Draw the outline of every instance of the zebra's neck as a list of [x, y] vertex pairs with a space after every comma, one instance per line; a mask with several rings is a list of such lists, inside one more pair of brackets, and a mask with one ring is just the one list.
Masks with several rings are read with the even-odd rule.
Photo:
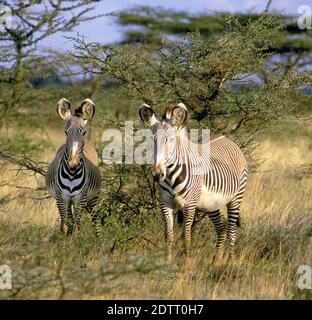
[[174, 148], [168, 152], [169, 156], [167, 160], [167, 168], [169, 169], [178, 165], [188, 165], [191, 171], [193, 169], [195, 170], [199, 167], [203, 168], [203, 163], [209, 163], [210, 153], [210, 143], [198, 144], [200, 143], [195, 143], [189, 139], [189, 136], [184, 132], [176, 137]]
[[197, 144], [193, 142], [185, 135], [177, 137], [175, 145], [173, 149], [169, 151], [170, 156], [167, 161], [166, 166], [167, 172], [165, 182], [161, 183], [161, 187], [166, 188], [173, 194], [177, 195], [184, 192], [186, 190], [192, 185], [193, 186], [201, 181], [201, 178], [205, 176], [209, 169], [209, 153], [202, 152], [205, 150], [202, 144]]

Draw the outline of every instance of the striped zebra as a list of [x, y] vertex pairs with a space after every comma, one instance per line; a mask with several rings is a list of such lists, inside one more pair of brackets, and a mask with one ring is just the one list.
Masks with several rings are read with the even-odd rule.
[[[85, 99], [72, 115], [70, 109], [70, 104], [67, 99], [63, 98], [57, 103], [57, 110], [59, 115], [65, 122], [66, 143], [59, 148], [54, 159], [48, 169], [46, 180], [46, 187], [53, 199], [55, 197], [61, 220], [61, 231], [65, 234], [71, 234], [75, 226], [79, 226], [80, 211], [85, 208], [90, 214], [97, 201], [101, 183], [101, 178], [98, 166], [99, 160], [97, 153], [93, 145], [84, 139], [87, 131], [87, 122], [94, 116], [95, 110], [95, 104], [89, 99]], [[92, 218], [96, 233], [98, 236], [100, 233], [99, 217], [93, 213]]]
[[[228, 138], [221, 136], [205, 143], [194, 143], [190, 139], [187, 127], [187, 109], [182, 102], [175, 106], [171, 106], [167, 108], [163, 117], [157, 116], [151, 107], [146, 104], [142, 105], [139, 112], [140, 117], [143, 122], [151, 127], [154, 139], [153, 164], [153, 179], [159, 182], [160, 190], [160, 205], [165, 223], [165, 236], [167, 244], [167, 259], [172, 260], [172, 246], [174, 238], [173, 227], [173, 213], [175, 209], [182, 210], [184, 219], [184, 236], [185, 254], [189, 256], [191, 241], [191, 230], [196, 210], [207, 213], [215, 227], [217, 235], [216, 251], [213, 262], [218, 265], [222, 262], [227, 239], [230, 247], [229, 255], [233, 257], [236, 234], [236, 227], [239, 223], [239, 215], [241, 202], [243, 197], [247, 180], [247, 166], [245, 158], [239, 147]], [[227, 224], [220, 210], [226, 204], [228, 217]]]

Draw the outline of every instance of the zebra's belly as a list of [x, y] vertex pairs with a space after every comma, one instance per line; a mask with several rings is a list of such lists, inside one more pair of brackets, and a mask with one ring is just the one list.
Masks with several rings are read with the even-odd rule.
[[219, 209], [229, 203], [233, 198], [233, 196], [226, 196], [221, 193], [212, 192], [205, 187], [203, 187], [202, 190], [200, 198], [196, 206], [197, 209], [204, 212], [211, 212]]
[[185, 204], [185, 200], [182, 198], [184, 197], [178, 196], [174, 198], [174, 202], [177, 210], [180, 210], [184, 208]]

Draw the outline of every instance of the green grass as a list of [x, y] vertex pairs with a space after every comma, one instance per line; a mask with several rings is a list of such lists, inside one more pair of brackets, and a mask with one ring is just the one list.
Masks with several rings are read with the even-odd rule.
[[[236, 249], [236, 260], [232, 263], [226, 263], [217, 269], [212, 264], [215, 236], [213, 227], [207, 217], [198, 223], [193, 231], [193, 240], [191, 256], [187, 262], [182, 254], [183, 249], [180, 229], [176, 226], [175, 258], [169, 265], [164, 259], [163, 225], [160, 212], [151, 212], [142, 219], [135, 219], [130, 223], [124, 223], [114, 215], [107, 218], [101, 238], [97, 239], [94, 234], [90, 218], [86, 213], [83, 217], [81, 228], [70, 237], [65, 237], [59, 233], [59, 223], [43, 223], [47, 217], [30, 218], [25, 210], [20, 216], [3, 216], [0, 221], [1, 264], [9, 264], [13, 271], [13, 290], [0, 290], [0, 298], [19, 299], [66, 299], [70, 298], [85, 299], [93, 298], [158, 299], [280, 299], [306, 299], [310, 297], [308, 291], [297, 289], [297, 269], [299, 265], [311, 262], [312, 243], [311, 238], [312, 217], [308, 205], [309, 194], [311, 187], [307, 181], [271, 177], [270, 181], [254, 176], [250, 182], [242, 213], [242, 227], [239, 231]], [[57, 218], [57, 213], [52, 200], [45, 200], [45, 204], [38, 204], [33, 213]], [[294, 186], [298, 190], [307, 190], [298, 197], [292, 193]], [[273, 186], [279, 190], [279, 198], [271, 191]], [[24, 209], [33, 204], [29, 201]]]
[[[299, 265], [312, 265], [312, 233], [311, 196], [312, 192], [311, 177], [303, 175], [299, 179], [292, 175], [300, 165], [309, 164], [312, 153], [308, 147], [309, 142], [302, 130], [302, 135], [281, 139], [276, 138], [267, 140], [258, 151], [268, 159], [256, 174], [250, 175], [241, 213], [242, 226], [239, 230], [235, 249], [236, 257], [233, 262], [216, 267], [212, 265], [215, 241], [215, 231], [207, 216], [194, 227], [191, 255], [187, 261], [183, 255], [182, 229], [175, 225], [174, 259], [170, 264], [165, 261], [165, 247], [162, 216], [158, 207], [154, 210], [142, 209], [139, 216], [123, 205], [106, 218], [102, 236], [98, 240], [94, 233], [89, 215], [83, 215], [81, 228], [70, 237], [64, 237], [59, 231], [59, 217], [54, 199], [33, 200], [39, 194], [28, 189], [14, 188], [15, 184], [32, 188], [44, 184], [42, 179], [16, 172], [11, 165], [4, 165], [0, 175], [1, 182], [0, 189], [0, 265], [10, 265], [13, 273], [13, 290], [0, 290], [0, 299], [214, 299], [311, 299], [311, 290], [300, 290], [297, 285]], [[49, 148], [49, 155], [45, 154], [46, 160], [54, 155]], [[133, 190], [130, 179], [126, 189]], [[56, 141], [63, 136], [52, 134]], [[103, 189], [111, 187], [104, 181]]]

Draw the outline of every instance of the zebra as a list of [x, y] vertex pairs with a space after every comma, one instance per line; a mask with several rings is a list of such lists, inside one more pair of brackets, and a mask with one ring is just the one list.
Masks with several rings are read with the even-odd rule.
[[[140, 107], [139, 114], [142, 121], [150, 126], [153, 134], [153, 166], [152, 173], [155, 181], [159, 182], [160, 190], [160, 206], [165, 224], [165, 237], [167, 245], [167, 252], [166, 257], [169, 262], [172, 258], [172, 247], [174, 239], [173, 226], [173, 214], [175, 209], [183, 210], [184, 226], [184, 247], [186, 256], [189, 256], [191, 243], [191, 231], [196, 210], [207, 213], [215, 227], [217, 237], [216, 250], [213, 261], [216, 265], [222, 263], [227, 239], [229, 244], [229, 257], [233, 258], [237, 230], [235, 226], [239, 226], [239, 217], [241, 202], [244, 194], [248, 173], [247, 162], [241, 150], [234, 142], [222, 135], [213, 140], [203, 143], [195, 143], [190, 140], [187, 124], [188, 110], [182, 102], [178, 104], [167, 107], [164, 116], [157, 116], [153, 109], [145, 103]], [[227, 209], [228, 221], [226, 222], [220, 209], [226, 205]]]
[[[75, 226], [79, 226], [80, 215], [80, 211], [85, 208], [91, 214], [93, 207], [97, 204], [101, 183], [101, 175], [98, 167], [99, 159], [96, 151], [93, 145], [84, 139], [87, 131], [87, 122], [94, 116], [95, 110], [95, 104], [89, 99], [85, 99], [79, 107], [72, 114], [70, 110], [70, 102], [66, 99], [62, 97], [57, 104], [57, 110], [58, 114], [65, 122], [66, 143], [59, 148], [54, 159], [49, 166], [46, 177], [46, 187], [50, 194], [56, 201], [61, 220], [61, 232], [66, 235], [71, 234]], [[98, 214], [92, 213], [92, 219], [96, 234], [99, 236], [101, 231]]]

